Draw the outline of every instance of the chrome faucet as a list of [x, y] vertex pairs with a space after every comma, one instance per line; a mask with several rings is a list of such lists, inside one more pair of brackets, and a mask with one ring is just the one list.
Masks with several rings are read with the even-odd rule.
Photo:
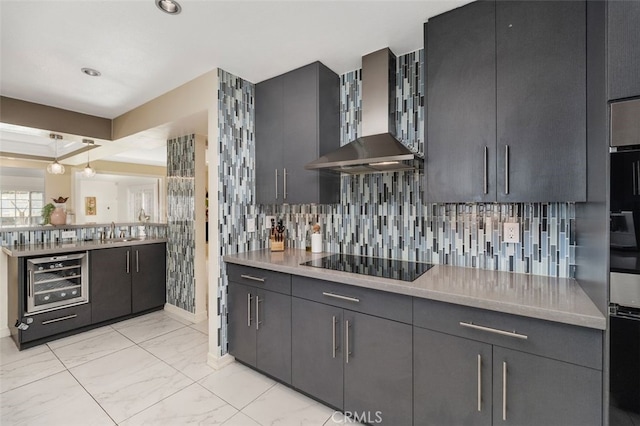
[[115, 238], [115, 224], [112, 220], [110, 227], [109, 238], [111, 239]]

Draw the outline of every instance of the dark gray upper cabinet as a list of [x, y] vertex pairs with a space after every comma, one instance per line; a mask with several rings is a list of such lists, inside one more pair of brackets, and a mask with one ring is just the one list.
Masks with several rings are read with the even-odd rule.
[[489, 2], [480, 1], [430, 19], [426, 25], [425, 40], [427, 63], [427, 172], [428, 198], [430, 202], [479, 202], [586, 201], [586, 11], [584, 2], [508, 1]]
[[608, 99], [613, 100], [640, 96], [640, 16], [640, 2], [632, 0], [608, 1]]
[[578, 1], [526, 1], [520, 2], [498, 1], [496, 6], [497, 84], [497, 190], [498, 202], [549, 201], [586, 201], [586, 3]]
[[257, 84], [255, 94], [256, 116], [255, 120], [256, 172], [256, 200], [258, 204], [273, 204], [334, 203], [339, 201], [339, 175], [330, 173], [306, 170], [303, 166], [324, 154], [339, 147], [339, 77], [319, 61]]
[[427, 153], [426, 168], [428, 196], [430, 201], [455, 202], [487, 202], [496, 200], [495, 169], [496, 147], [495, 118], [495, 3], [480, 1], [446, 13], [430, 20], [425, 26], [425, 37], [427, 85]]

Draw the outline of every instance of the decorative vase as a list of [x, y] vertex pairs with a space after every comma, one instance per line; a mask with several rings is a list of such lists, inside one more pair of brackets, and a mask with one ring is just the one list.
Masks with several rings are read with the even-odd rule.
[[66, 219], [65, 204], [57, 204], [56, 202], [55, 206], [56, 206], [50, 216], [50, 223], [53, 225], [65, 225], [66, 223]]

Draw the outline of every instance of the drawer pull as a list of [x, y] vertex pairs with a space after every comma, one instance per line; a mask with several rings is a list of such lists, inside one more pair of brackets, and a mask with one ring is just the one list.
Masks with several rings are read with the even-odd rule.
[[44, 321], [40, 324], [45, 325], [74, 318], [78, 317], [77, 316], [77, 314], [67, 316]]
[[506, 331], [498, 329], [477, 325], [472, 323], [460, 322], [459, 324], [464, 327], [470, 328], [474, 329], [493, 333], [506, 336], [525, 340], [528, 339], [528, 335], [520, 334], [514, 331]]
[[265, 279], [263, 278], [256, 277], [248, 275], [243, 275], [245, 274], [241, 275], [241, 278], [252, 280], [252, 281], [265, 282]]
[[323, 292], [322, 294], [325, 296], [339, 299], [354, 302], [359, 302], [361, 301], [357, 298], [350, 297], [337, 294], [333, 293]]

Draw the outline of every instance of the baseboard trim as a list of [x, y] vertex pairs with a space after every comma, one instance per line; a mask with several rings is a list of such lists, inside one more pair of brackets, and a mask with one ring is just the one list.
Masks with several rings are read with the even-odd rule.
[[196, 323], [206, 320], [208, 317], [207, 312], [203, 312], [195, 314], [165, 302], [164, 309], [168, 313], [176, 316], [180, 318], [191, 322]]
[[222, 355], [224, 356], [219, 357], [210, 352], [209, 351], [207, 358], [207, 364], [216, 370], [219, 370], [234, 362], [236, 358], [228, 354]]
[[11, 335], [10, 331], [11, 330], [7, 327], [0, 329], [0, 338], [9, 336]]

